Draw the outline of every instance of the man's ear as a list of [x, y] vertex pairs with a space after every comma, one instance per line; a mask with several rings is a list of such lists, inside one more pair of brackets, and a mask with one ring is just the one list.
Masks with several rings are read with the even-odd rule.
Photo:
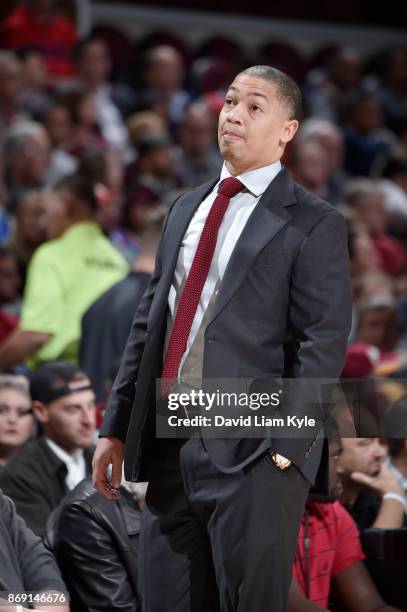
[[292, 120], [288, 120], [284, 122], [283, 127], [281, 133], [281, 140], [282, 144], [286, 145], [290, 141], [292, 140], [295, 135], [297, 131], [299, 126], [299, 122], [293, 118]]
[[34, 401], [32, 405], [33, 411], [36, 418], [39, 422], [39, 423], [44, 424], [48, 423], [49, 419], [49, 414], [46, 405], [41, 402], [37, 401]]

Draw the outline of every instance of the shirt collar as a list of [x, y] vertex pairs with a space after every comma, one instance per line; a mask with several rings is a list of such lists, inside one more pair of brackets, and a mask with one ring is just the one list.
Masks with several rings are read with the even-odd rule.
[[72, 453], [68, 453], [51, 440], [45, 437], [45, 441], [49, 447], [54, 453], [58, 458], [66, 464], [69, 464], [73, 462], [77, 463], [83, 455], [83, 449], [78, 449]]
[[[280, 160], [279, 160], [270, 165], [255, 169], [236, 176], [244, 185], [246, 189], [252, 193], [256, 197], [260, 197], [280, 171], [282, 167]], [[221, 181], [232, 176], [224, 162], [221, 173], [220, 180]]]

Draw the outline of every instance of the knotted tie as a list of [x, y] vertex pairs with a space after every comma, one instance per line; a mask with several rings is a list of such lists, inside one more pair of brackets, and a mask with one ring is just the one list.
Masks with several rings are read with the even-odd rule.
[[163, 394], [167, 393], [173, 381], [177, 379], [180, 363], [186, 348], [191, 328], [199, 302], [202, 291], [209, 271], [216, 245], [218, 232], [231, 198], [238, 194], [245, 187], [238, 179], [231, 177], [225, 179], [220, 183], [217, 195], [212, 205], [203, 228], [192, 264], [180, 298], [173, 323], [161, 377], [162, 379], [161, 386]]

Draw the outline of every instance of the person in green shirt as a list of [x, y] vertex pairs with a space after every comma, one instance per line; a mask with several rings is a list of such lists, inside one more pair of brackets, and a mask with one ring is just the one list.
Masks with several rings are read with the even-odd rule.
[[26, 360], [32, 368], [44, 362], [59, 359], [76, 362], [80, 338], [81, 320], [84, 313], [95, 300], [111, 286], [125, 277], [128, 272], [128, 264], [103, 233], [94, 219], [97, 207], [93, 184], [84, 176], [74, 174], [59, 180], [48, 192], [47, 203], [49, 241], [37, 249], [29, 265], [20, 323], [18, 328], [9, 336], [0, 349], [0, 370]]

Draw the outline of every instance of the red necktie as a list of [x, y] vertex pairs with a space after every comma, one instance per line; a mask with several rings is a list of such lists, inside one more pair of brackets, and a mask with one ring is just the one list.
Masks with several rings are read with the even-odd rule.
[[173, 383], [178, 377], [179, 364], [186, 349], [188, 339], [200, 298], [211, 264], [217, 241], [218, 231], [231, 198], [238, 194], [245, 187], [238, 179], [231, 177], [225, 179], [220, 183], [217, 195], [211, 207], [201, 234], [195, 255], [178, 304], [172, 328], [162, 373], [162, 379], [161, 386], [163, 394], [166, 394]]

